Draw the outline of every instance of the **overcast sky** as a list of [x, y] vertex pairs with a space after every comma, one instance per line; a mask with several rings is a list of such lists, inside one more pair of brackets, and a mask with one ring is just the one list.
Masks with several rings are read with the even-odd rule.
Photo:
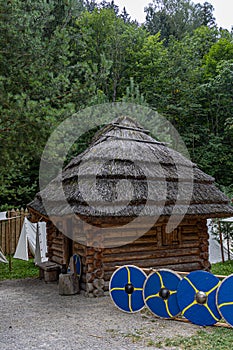
[[[203, 3], [207, 1], [213, 5], [215, 9], [214, 15], [216, 19], [218, 26], [231, 30], [231, 26], [233, 26], [233, 0], [193, 0], [194, 3]], [[139, 23], [143, 23], [145, 20], [144, 8], [152, 1], [149, 0], [114, 0], [115, 4], [119, 6], [121, 11], [125, 5], [127, 11], [130, 15], [132, 19], [136, 19]], [[96, 2], [102, 2], [101, 1]]]

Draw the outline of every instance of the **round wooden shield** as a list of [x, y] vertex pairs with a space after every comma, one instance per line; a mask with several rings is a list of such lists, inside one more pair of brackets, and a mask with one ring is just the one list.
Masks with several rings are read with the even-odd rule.
[[73, 256], [74, 262], [76, 269], [76, 273], [79, 278], [80, 278], [82, 272], [81, 259], [79, 255], [78, 254], [74, 254]]
[[202, 326], [210, 326], [214, 324], [222, 318], [218, 311], [216, 303], [216, 295], [220, 282], [218, 278], [212, 274], [205, 271], [195, 271], [192, 272], [182, 279], [178, 286], [177, 291], [178, 303], [183, 315], [190, 321], [195, 324]]
[[145, 305], [143, 298], [143, 286], [147, 276], [144, 271], [137, 267], [132, 265], [126, 265], [117, 269], [113, 274], [110, 281], [109, 288], [111, 298], [117, 307], [124, 312], [133, 313], [140, 311]]
[[77, 254], [73, 254], [75, 255], [71, 256], [69, 265], [67, 273], [68, 272], [73, 272], [74, 268], [75, 268], [77, 276], [80, 278], [82, 272], [81, 259], [79, 255]]
[[217, 291], [216, 302], [217, 300], [217, 306], [220, 313], [225, 320], [229, 325], [233, 327], [233, 274], [231, 274], [231, 275], [225, 278], [222, 282]]
[[152, 313], [159, 317], [164, 318], [172, 318], [180, 314], [180, 310], [177, 299], [177, 289], [178, 285], [181, 280], [181, 277], [173, 271], [166, 269], [161, 269], [151, 273], [147, 278], [144, 285], [144, 289], [143, 293], [144, 299], [146, 305]]

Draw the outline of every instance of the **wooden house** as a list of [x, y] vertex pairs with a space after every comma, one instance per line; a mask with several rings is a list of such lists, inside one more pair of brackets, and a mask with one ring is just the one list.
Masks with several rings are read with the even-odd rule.
[[[208, 258], [208, 245], [207, 218], [233, 216], [233, 208], [228, 203], [227, 197], [215, 187], [213, 178], [203, 172], [193, 163], [166, 145], [155, 140], [138, 123], [127, 117], [121, 117], [104, 127], [96, 136], [86, 151], [75, 158], [64, 168], [63, 173], [52, 181], [44, 190], [37, 194], [35, 198], [28, 206], [32, 222], [43, 218], [47, 223], [48, 259], [59, 264], [68, 264], [71, 255], [76, 253], [81, 257], [83, 270], [80, 282], [81, 288], [85, 290], [87, 295], [100, 296], [107, 292], [110, 278], [117, 266], [131, 264], [141, 267], [169, 268], [178, 271], [190, 271], [198, 269], [208, 270], [210, 266]], [[61, 182], [64, 192], [62, 196], [59, 191]], [[173, 229], [171, 219], [176, 223]]]

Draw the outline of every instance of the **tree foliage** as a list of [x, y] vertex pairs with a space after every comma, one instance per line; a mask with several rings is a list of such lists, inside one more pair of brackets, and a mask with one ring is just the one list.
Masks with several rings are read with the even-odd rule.
[[213, 6], [206, 1], [202, 6], [200, 3], [196, 4], [189, 0], [153, 0], [146, 9], [146, 20], [145, 25], [152, 35], [160, 32], [161, 36], [161, 39], [168, 41], [170, 36], [174, 36], [178, 40], [182, 39], [187, 33], [192, 33], [194, 30], [203, 25], [211, 27], [215, 25], [215, 20], [213, 16]]
[[[219, 184], [226, 187], [233, 184], [232, 168], [233, 164], [233, 119], [232, 115], [233, 77], [233, 48], [232, 33], [216, 28], [212, 6], [208, 3], [194, 5], [190, 0], [154, 0], [146, 9], [147, 17], [144, 27], [130, 20], [126, 10], [121, 13], [113, 1], [97, 4], [95, 0], [24, 1], [20, 0], [0, 1], [0, 57], [1, 61], [0, 76], [0, 156], [0, 206], [19, 206], [27, 204], [38, 190], [38, 170], [41, 156], [45, 143], [53, 129], [67, 117], [85, 107], [99, 103], [121, 101], [139, 103], [155, 109], [166, 117], [178, 130], [188, 146], [192, 159], [208, 173], [216, 177]], [[82, 150], [77, 146], [76, 151]]]

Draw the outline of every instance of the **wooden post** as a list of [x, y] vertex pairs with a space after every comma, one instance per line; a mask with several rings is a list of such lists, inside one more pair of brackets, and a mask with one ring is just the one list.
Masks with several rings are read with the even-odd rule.
[[221, 229], [220, 220], [218, 220], [219, 235], [220, 239], [220, 245], [221, 251], [222, 261], [224, 264], [225, 260], [224, 256], [223, 241], [222, 233]]
[[8, 218], [7, 222], [8, 220], [7, 231], [7, 237], [8, 247], [9, 251], [8, 249], [9, 255], [9, 271], [12, 272], [12, 266], [11, 251], [10, 252], [11, 248], [11, 244], [10, 229], [11, 212], [9, 210], [8, 212]]
[[227, 230], [227, 238], [226, 236], [227, 242], [227, 246], [228, 260], [231, 260], [230, 251], [230, 226], [227, 222], [226, 224]]

